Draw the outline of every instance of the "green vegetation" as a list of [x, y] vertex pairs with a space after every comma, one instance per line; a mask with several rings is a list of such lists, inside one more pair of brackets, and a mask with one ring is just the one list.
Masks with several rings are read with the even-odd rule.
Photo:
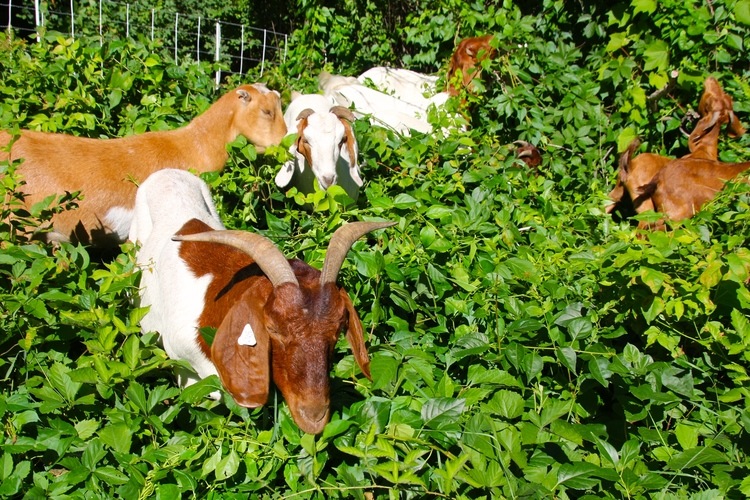
[[[732, 97], [740, 120], [750, 125], [750, 69], [748, 65], [750, 0], [733, 1], [529, 2], [414, 2], [414, 8], [394, 12], [371, 0], [327, 2], [301, 1], [304, 23], [292, 36], [285, 65], [266, 72], [264, 79], [287, 95], [290, 88], [312, 91], [320, 68], [349, 75], [383, 62], [434, 72], [444, 71], [456, 37], [495, 32], [503, 54], [487, 64], [485, 85], [472, 101], [472, 130], [406, 138], [356, 122], [366, 185], [359, 206], [348, 209], [338, 188], [310, 196], [316, 211], [302, 210], [303, 196], [278, 192], [272, 177], [287, 154], [281, 146], [258, 156], [252, 146], [237, 140], [225, 172], [207, 176], [227, 226], [263, 232], [287, 252], [320, 267], [327, 238], [342, 222], [378, 216], [399, 222], [396, 226], [356, 243], [339, 277], [359, 310], [369, 338], [373, 382], [364, 379], [342, 340], [333, 370], [334, 416], [321, 436], [305, 435], [295, 426], [281, 397], [254, 411], [204, 398], [220, 385], [215, 377], [179, 392], [168, 360], [153, 334], [141, 335], [137, 324], [144, 311], [130, 303], [138, 282], [130, 243], [114, 259], [99, 263], [81, 246], [48, 247], [22, 239], [18, 224], [32, 225], [75, 199], [61, 198], [27, 213], [17, 203], [15, 165], [0, 164], [4, 199], [0, 216], [0, 496], [35, 498], [489, 498], [743, 498], [750, 495], [750, 320], [750, 188], [734, 183], [702, 212], [668, 232], [640, 235], [629, 221], [615, 221], [603, 212], [619, 152], [638, 134], [649, 151], [675, 156], [687, 151], [681, 121], [697, 105], [705, 76], [714, 74]], [[182, 126], [237, 81], [214, 91], [211, 65], [177, 64], [146, 41], [76, 38], [50, 32], [38, 43], [0, 35], [0, 128], [24, 127], [98, 137]], [[535, 174], [514, 158], [510, 142], [525, 138], [542, 148], [545, 162]], [[721, 140], [720, 155], [725, 162], [748, 158], [750, 138]], [[680, 72], [676, 86], [659, 100], [648, 101], [674, 68]]]

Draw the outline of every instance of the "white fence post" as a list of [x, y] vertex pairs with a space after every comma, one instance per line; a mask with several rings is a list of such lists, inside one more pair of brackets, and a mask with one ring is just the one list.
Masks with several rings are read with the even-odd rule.
[[[221, 29], [220, 22], [216, 21], [215, 46], [215, 62], [218, 63], [220, 58]], [[221, 73], [217, 63], [217, 68], [216, 72], [215, 81], [216, 88], [218, 88], [220, 83]]]
[[130, 12], [130, 5], [128, 2], [126, 5], [126, 37], [129, 38], [130, 36], [129, 32]]
[[71, 20], [71, 37], [73, 38], [75, 37], [74, 22], [74, 11], [73, 0], [70, 0]]
[[99, 24], [98, 28], [100, 39], [100, 46], [104, 45], [103, 44], [103, 25], [102, 4], [102, 0], [99, 0]]
[[154, 40], [154, 22], [155, 10], [153, 7], [151, 10], [151, 38], [150, 36], [152, 43]]
[[176, 13], [175, 17], [174, 38], [174, 53], [175, 63], [179, 62], [178, 61], [178, 23], [179, 13]]
[[244, 52], [244, 25], [245, 24], [241, 25], [241, 41], [240, 62], [240, 72], [241, 76], [243, 74]]
[[[35, 0], [35, 20], [37, 35], [37, 42], [39, 42], [40, 41], [39, 30], [41, 22], [40, 17], [40, 9], [39, 0]], [[10, 18], [9, 20], [9, 26], [10, 24]]]
[[266, 49], [267, 31], [265, 28], [263, 31], [263, 46], [261, 62], [261, 67], [260, 76], [262, 76], [264, 72], [264, 68]]
[[198, 29], [196, 47], [196, 56], [197, 62], [200, 62], [200, 49], [201, 27], [201, 18], [199, 15], [198, 20]]

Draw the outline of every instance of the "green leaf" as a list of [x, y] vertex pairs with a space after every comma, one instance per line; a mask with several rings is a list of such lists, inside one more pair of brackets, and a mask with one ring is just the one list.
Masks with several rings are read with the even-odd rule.
[[746, 25], [750, 25], [750, 0], [739, 0], [734, 7], [734, 15], [736, 20], [741, 23]]
[[576, 367], [577, 355], [574, 349], [567, 347], [560, 347], [556, 348], [557, 360], [570, 371], [574, 374], [576, 373]]
[[669, 46], [664, 40], [656, 40], [648, 44], [644, 53], [645, 64], [643, 68], [647, 71], [655, 70], [658, 71], [667, 71], [669, 67]]
[[518, 393], [506, 390], [499, 390], [494, 395], [488, 406], [492, 412], [497, 414], [501, 417], [507, 419], [514, 419], [519, 417], [523, 414], [525, 401], [523, 397]]
[[106, 466], [98, 468], [94, 471], [94, 475], [103, 481], [108, 484], [118, 485], [127, 483], [129, 479], [127, 475], [111, 466]]
[[713, 448], [704, 446], [700, 446], [683, 451], [676, 456], [667, 464], [669, 468], [675, 471], [681, 471], [695, 467], [708, 463], [728, 463], [731, 459], [726, 455]]
[[454, 424], [464, 411], [465, 405], [465, 400], [461, 399], [447, 398], [428, 399], [423, 405], [421, 411], [421, 416], [426, 425], [432, 428], [438, 428], [443, 425]]

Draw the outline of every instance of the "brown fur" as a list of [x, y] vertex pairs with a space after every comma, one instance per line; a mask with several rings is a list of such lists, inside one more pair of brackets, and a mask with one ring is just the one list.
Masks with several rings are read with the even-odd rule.
[[[26, 184], [19, 188], [26, 194], [25, 202], [28, 207], [50, 195], [79, 191], [82, 195], [78, 209], [57, 214], [52, 221], [55, 232], [46, 236], [49, 241], [69, 240], [105, 246], [121, 242], [126, 235], [107, 224], [104, 220], [108, 210], [115, 207], [133, 210], [137, 184], [145, 180], [151, 172], [164, 168], [194, 169], [198, 172], [221, 170], [227, 159], [226, 144], [242, 135], [261, 148], [279, 143], [286, 133], [278, 94], [271, 92], [263, 93], [251, 85], [244, 85], [225, 94], [207, 110], [184, 127], [175, 130], [151, 132], [113, 139], [93, 139], [61, 134], [23, 130], [10, 151], [10, 160], [24, 159], [19, 169]], [[0, 131], [0, 145], [8, 144], [12, 138], [8, 133]]]
[[[736, 163], [726, 163], [710, 160], [691, 158], [682, 158], [670, 162], [653, 177], [652, 181], [640, 188], [644, 196], [649, 196], [653, 202], [655, 210], [665, 215], [669, 220], [677, 221], [692, 217], [705, 203], [709, 201], [724, 187], [725, 183], [750, 167], [750, 162]], [[658, 221], [651, 229], [664, 229], [664, 221]], [[650, 227], [646, 222], [641, 222], [638, 227], [645, 228]]]
[[[744, 129], [734, 114], [732, 98], [724, 92], [715, 78], [709, 76], [704, 83], [704, 90], [698, 107], [701, 118], [690, 135], [688, 141], [689, 153], [681, 159], [700, 159], [714, 161], [718, 159], [718, 143], [721, 126], [726, 123], [729, 130], [729, 135], [735, 137], [744, 134]], [[614, 188], [608, 195], [614, 201], [605, 209], [609, 213], [613, 212], [626, 198], [631, 200], [636, 213], [655, 209], [655, 205], [649, 194], [650, 190], [641, 188], [648, 183], [674, 159], [651, 153], [644, 153], [632, 158], [640, 142], [634, 139], [622, 155], [619, 162], [618, 179]]]
[[[481, 72], [481, 66], [477, 67], [482, 61], [488, 58], [493, 59], [496, 55], [496, 50], [489, 44], [494, 35], [485, 35], [483, 36], [468, 38], [461, 41], [452, 55], [447, 75], [447, 91], [449, 95], [454, 96], [458, 95], [461, 88], [467, 88], [473, 79], [479, 77]], [[456, 79], [456, 72], [461, 72], [462, 81], [460, 87]]]
[[[206, 294], [206, 305], [199, 319], [199, 326], [218, 328], [209, 356], [216, 366], [223, 384], [241, 406], [255, 407], [266, 403], [271, 377], [286, 400], [295, 421], [304, 432], [315, 433], [322, 431], [330, 416], [329, 372], [332, 364], [334, 348], [339, 335], [343, 330], [364, 375], [370, 378], [369, 361], [361, 322], [346, 291], [332, 283], [319, 285], [320, 272], [298, 259], [288, 260], [301, 286], [286, 282], [275, 288], [250, 257], [241, 251], [220, 244], [186, 241], [181, 243], [179, 254], [196, 276], [212, 275], [212, 279]], [[241, 346], [236, 343], [246, 323], [251, 324], [258, 343], [257, 347]], [[177, 234], [190, 234], [210, 230], [209, 226], [192, 219]]]

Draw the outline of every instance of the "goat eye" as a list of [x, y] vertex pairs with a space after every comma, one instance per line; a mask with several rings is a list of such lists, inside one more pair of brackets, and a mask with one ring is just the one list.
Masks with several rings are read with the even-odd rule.
[[264, 115], [271, 117], [272, 115], [272, 111], [268, 109], [263, 109], [262, 111]]

